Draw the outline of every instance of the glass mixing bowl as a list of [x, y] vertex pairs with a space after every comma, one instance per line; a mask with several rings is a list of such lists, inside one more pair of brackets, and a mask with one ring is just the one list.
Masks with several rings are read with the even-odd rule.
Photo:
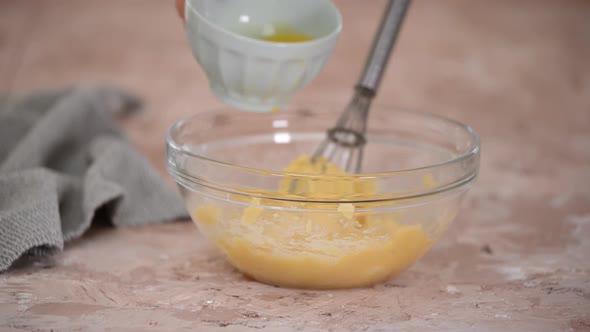
[[305, 159], [300, 159], [285, 171], [286, 166], [303, 155], [309, 155], [325, 137], [325, 130], [333, 125], [341, 108], [314, 106], [314, 108], [294, 107], [274, 114], [242, 112], [228, 109], [203, 112], [179, 121], [170, 128], [167, 139], [167, 164], [170, 173], [177, 183], [187, 208], [200, 231], [221, 250], [232, 265], [248, 276], [264, 283], [286, 287], [325, 289], [359, 287], [381, 282], [405, 270], [428, 251], [455, 218], [464, 195], [477, 175], [479, 167], [479, 138], [469, 127], [455, 121], [431, 114], [411, 112], [376, 106], [371, 109], [363, 163], [363, 173], [353, 175], [339, 174], [325, 175], [304, 173]]

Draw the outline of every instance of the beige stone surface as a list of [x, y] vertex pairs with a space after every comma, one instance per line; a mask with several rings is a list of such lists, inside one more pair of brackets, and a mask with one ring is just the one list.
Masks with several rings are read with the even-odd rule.
[[[172, 331], [176, 330], [223, 331], [333, 331], [350, 330], [373, 331], [590, 331], [590, 97], [590, 1], [523, 0], [519, 1], [415, 0], [377, 102], [443, 114], [471, 124], [482, 137], [482, 172], [455, 224], [426, 257], [398, 278], [372, 288], [342, 291], [305, 291], [275, 288], [248, 280], [237, 274], [204, 240], [190, 222], [128, 229], [97, 228], [50, 261], [24, 264], [0, 276], [0, 331]], [[171, 0], [19, 0], [0, 1], [0, 90], [17, 93], [84, 82], [115, 83], [138, 93], [146, 102], [145, 110], [122, 125], [135, 145], [166, 178], [164, 166], [164, 132], [179, 117], [220, 105], [210, 94], [203, 74], [192, 59]], [[338, 1], [345, 18], [345, 29], [334, 56], [321, 76], [295, 99], [309, 106], [313, 101], [346, 102], [362, 63], [384, 1]]]

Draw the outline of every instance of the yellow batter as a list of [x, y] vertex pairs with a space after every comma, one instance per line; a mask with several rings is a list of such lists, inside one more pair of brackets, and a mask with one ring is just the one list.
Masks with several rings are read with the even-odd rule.
[[297, 31], [290, 27], [286, 25], [273, 25], [273, 33], [269, 35], [261, 37], [261, 39], [266, 41], [280, 43], [292, 43], [305, 42], [313, 40], [313, 38], [307, 35]]
[[[197, 208], [193, 215], [201, 230], [220, 247], [233, 265], [248, 276], [265, 283], [286, 287], [323, 289], [367, 286], [384, 280], [406, 269], [429, 249], [433, 241], [420, 225], [401, 225], [396, 222], [396, 213], [371, 213], [355, 211], [366, 206], [356, 206], [352, 204], [290, 203], [253, 198], [247, 200], [247, 206], [237, 215], [235, 211], [224, 211], [218, 206], [208, 205]], [[284, 171], [297, 173], [343, 175], [336, 177], [293, 181], [285, 178], [277, 192], [263, 195], [281, 198], [293, 196], [293, 192], [304, 192], [306, 197], [323, 199], [332, 198], [351, 199], [376, 195], [376, 183], [358, 181], [324, 159], [312, 163], [309, 157], [301, 157], [290, 164]]]

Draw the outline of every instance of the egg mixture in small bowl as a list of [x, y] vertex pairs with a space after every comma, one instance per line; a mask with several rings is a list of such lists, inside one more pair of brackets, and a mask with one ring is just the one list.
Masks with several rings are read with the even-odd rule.
[[317, 105], [312, 108], [295, 107], [283, 109], [278, 113], [252, 113], [226, 109], [203, 112], [179, 121], [171, 127], [167, 139], [167, 161], [170, 174], [175, 178], [188, 210], [199, 229], [225, 256], [230, 263], [241, 272], [261, 282], [284, 287], [323, 289], [363, 287], [384, 281], [407, 269], [428, 251], [457, 215], [462, 199], [479, 171], [479, 139], [469, 127], [455, 121], [431, 114], [411, 112], [376, 106], [371, 111], [363, 162], [363, 174], [348, 174], [325, 159], [311, 161], [309, 156], [325, 137], [325, 130], [333, 125], [341, 108]]

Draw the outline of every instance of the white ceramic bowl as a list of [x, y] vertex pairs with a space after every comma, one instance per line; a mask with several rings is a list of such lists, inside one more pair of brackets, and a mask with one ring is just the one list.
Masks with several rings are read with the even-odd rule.
[[[212, 91], [222, 102], [243, 110], [264, 112], [286, 105], [292, 95], [304, 87], [317, 76], [332, 53], [342, 28], [342, 18], [336, 6], [328, 0], [186, 0], [185, 13], [188, 37], [193, 54], [206, 74]], [[293, 30], [311, 37], [310, 41], [291, 43], [270, 42], [246, 36], [263, 36], [276, 26], [289, 26]]]

